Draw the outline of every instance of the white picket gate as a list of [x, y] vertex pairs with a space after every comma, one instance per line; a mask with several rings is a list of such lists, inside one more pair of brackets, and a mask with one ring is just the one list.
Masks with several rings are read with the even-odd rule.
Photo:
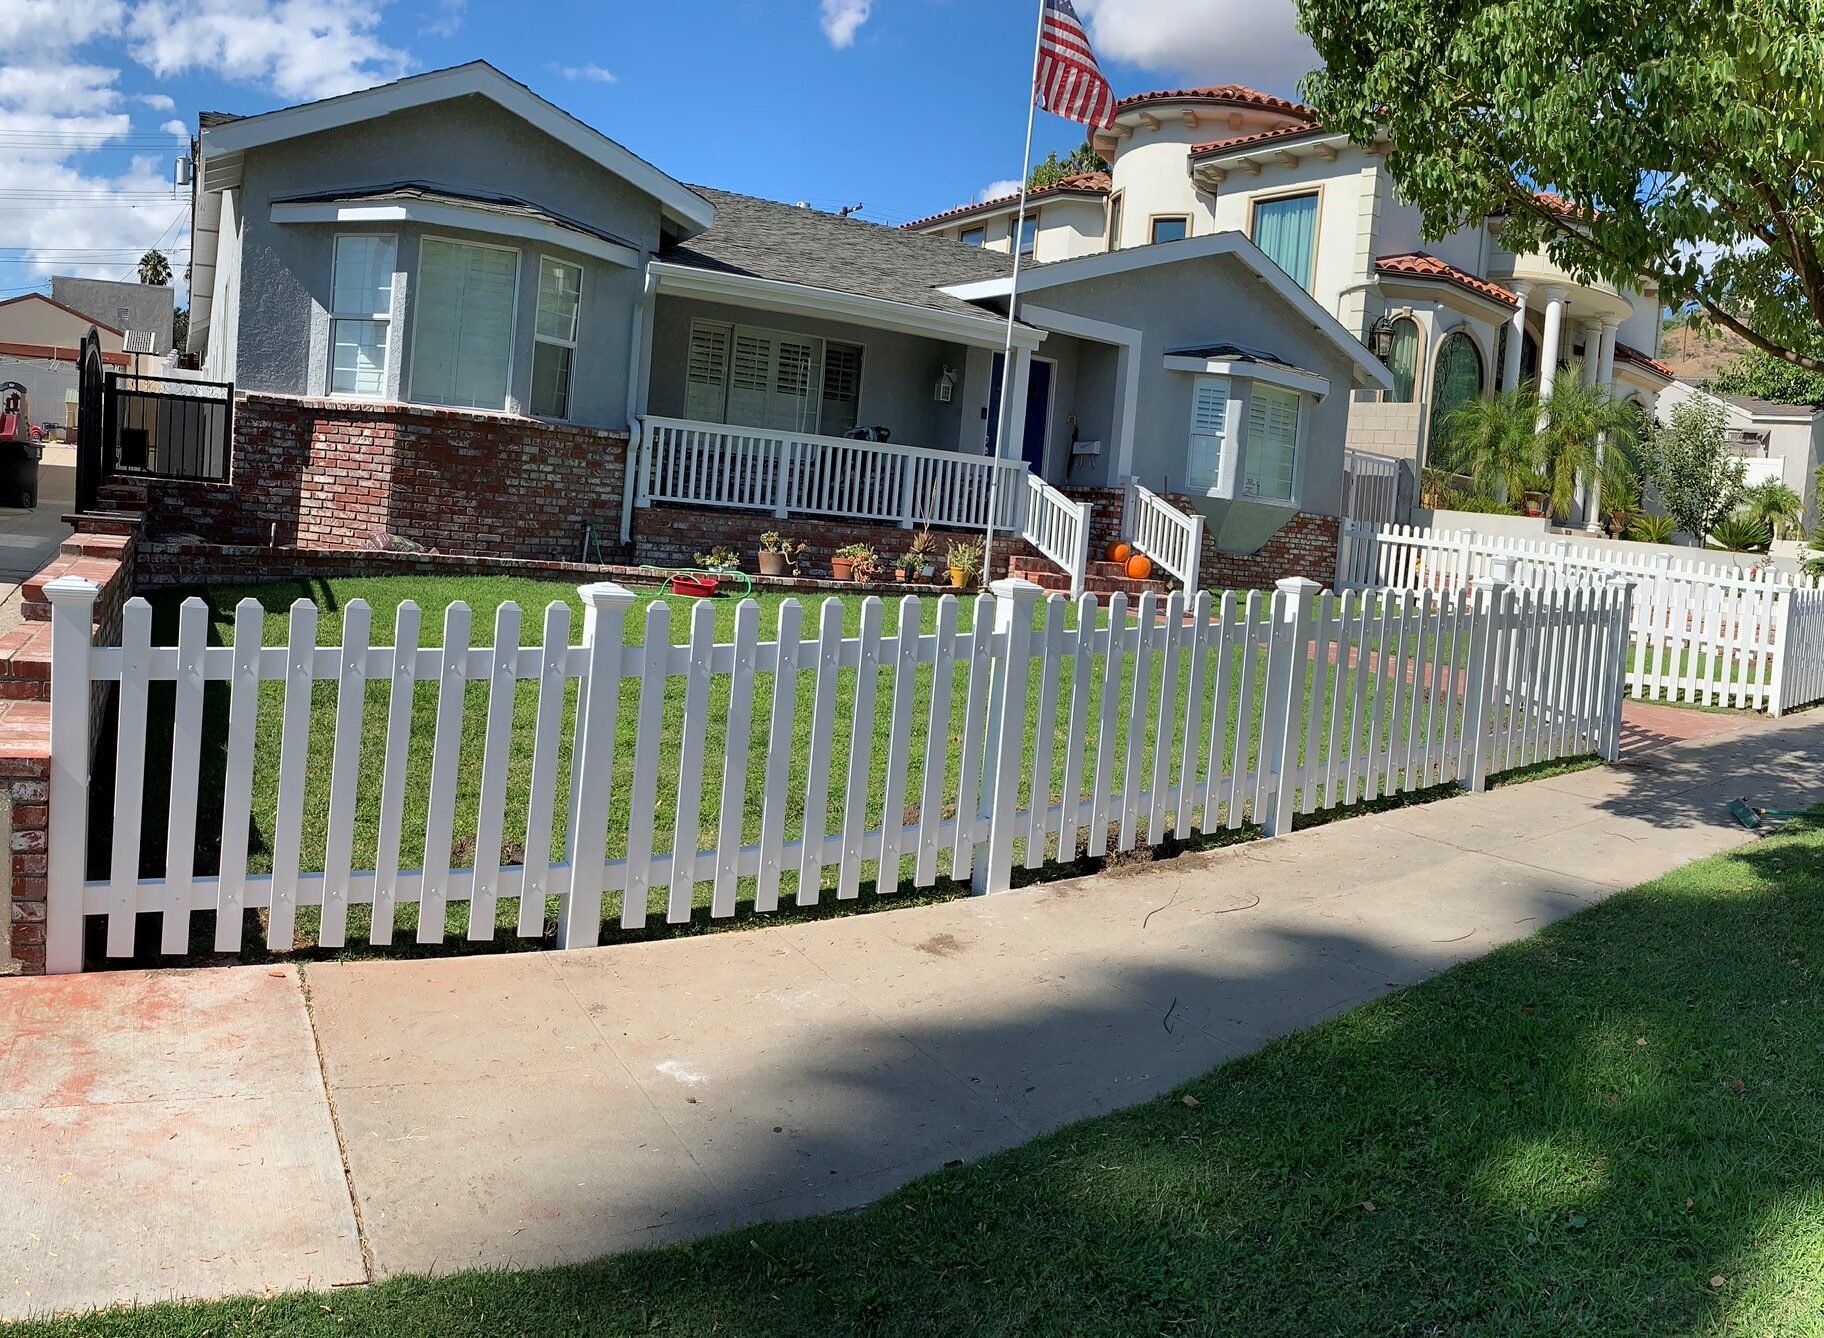
[[[1824, 677], [1809, 664], [1811, 613], [1817, 583], [1769, 569], [1748, 570], [1721, 563], [1675, 557], [1671, 552], [1636, 555], [1563, 539], [1542, 541], [1404, 526], [1344, 525], [1339, 555], [1338, 588], [1458, 590], [1504, 572], [1518, 585], [1534, 588], [1571, 588], [1624, 575], [1637, 582], [1630, 635], [1629, 690], [1636, 699], [1782, 712], [1824, 700]], [[1782, 631], [1796, 615], [1794, 636]]]
[[[695, 606], [686, 644], [671, 645], [669, 605], [649, 604], [638, 643], [626, 635], [636, 595], [615, 585], [584, 586], [581, 644], [572, 644], [568, 605], [547, 608], [537, 645], [521, 646], [521, 611], [501, 605], [490, 645], [472, 646], [469, 609], [448, 607], [441, 646], [419, 649], [420, 610], [400, 605], [390, 646], [372, 645], [371, 611], [357, 600], [343, 608], [341, 645], [318, 645], [318, 608], [294, 603], [285, 646], [261, 646], [264, 609], [251, 599], [236, 608], [231, 644], [210, 647], [204, 603], [183, 603], [176, 646], [153, 646], [151, 607], [130, 600], [119, 647], [91, 645], [92, 583], [54, 580], [48, 969], [82, 970], [85, 918], [105, 917], [107, 956], [131, 955], [141, 916], [158, 916], [160, 952], [187, 952], [195, 912], [214, 912], [214, 948], [239, 951], [246, 910], [264, 911], [267, 946], [293, 949], [301, 910], [316, 916], [315, 943], [343, 947], [353, 907], [370, 907], [369, 942], [389, 944], [400, 909], [414, 907], [417, 942], [443, 942], [450, 906], [467, 903], [466, 937], [494, 939], [501, 902], [514, 910], [507, 932], [541, 938], [554, 898], [559, 948], [599, 943], [606, 897], [624, 929], [644, 927], [654, 902], [672, 924], [690, 921], [706, 888], [711, 918], [777, 910], [788, 875], [798, 906], [817, 903], [830, 869], [838, 901], [859, 897], [870, 864], [877, 893], [951, 877], [989, 893], [1009, 888], [1017, 859], [1028, 869], [1257, 822], [1269, 835], [1290, 831], [1294, 816], [1453, 781], [1479, 789], [1490, 773], [1572, 753], [1617, 753], [1626, 585], [1537, 594], [1488, 583], [1471, 593], [1319, 594], [1313, 582], [1289, 579], [1273, 594], [1156, 597], [1071, 600], [1010, 580], [965, 605], [955, 598], [862, 604], [858, 635], [845, 635], [843, 602], [831, 598], [812, 614], [786, 600], [766, 641], [757, 603], [737, 606], [731, 642], [717, 642], [715, 606]], [[142, 841], [147, 759], [165, 734], [148, 730], [153, 684], [171, 684], [170, 780], [161, 867]], [[91, 691], [118, 686], [113, 792], [91, 796]], [[211, 684], [226, 700], [220, 786], [203, 795], [205, 708]], [[249, 871], [257, 772], [277, 794], [268, 809], [270, 871]], [[91, 802], [114, 823], [105, 868], [84, 863]], [[472, 867], [455, 868], [465, 764], [474, 837]], [[220, 808], [218, 868], [199, 862], [199, 814]], [[372, 868], [357, 869], [352, 855], [362, 804], [372, 819]], [[426, 757], [413, 841], [405, 840], [413, 759]], [[421, 687], [436, 700], [430, 728], [414, 738], [413, 708]], [[370, 724], [385, 738], [380, 764], [362, 742]], [[503, 861], [510, 813], [524, 845]], [[261, 684], [274, 684], [263, 734]]]

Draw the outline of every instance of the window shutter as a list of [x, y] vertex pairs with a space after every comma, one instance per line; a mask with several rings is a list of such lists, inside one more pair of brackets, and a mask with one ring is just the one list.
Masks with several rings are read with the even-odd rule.
[[822, 390], [822, 399], [818, 430], [822, 435], [839, 436], [853, 429], [858, 423], [860, 385], [863, 353], [861, 347], [831, 342], [826, 346]]
[[771, 341], [763, 336], [745, 331], [736, 331], [733, 342], [733, 354], [726, 420], [732, 424], [750, 426], [767, 426], [767, 407], [773, 349]]
[[505, 407], [510, 365], [518, 253], [428, 238], [421, 243], [417, 311], [413, 337], [412, 399], [419, 402], [449, 406], [499, 410]]
[[725, 326], [693, 322], [688, 355], [685, 417], [698, 421], [722, 422], [727, 406], [731, 330]]
[[811, 341], [782, 338], [777, 342], [772, 395], [765, 425], [779, 430], [802, 431], [810, 420], [812, 369], [816, 353], [815, 345]]
[[1295, 457], [1301, 401], [1297, 394], [1257, 383], [1252, 390], [1249, 414], [1244, 495], [1279, 501], [1292, 501], [1295, 473]]
[[1215, 490], [1219, 484], [1228, 404], [1228, 384], [1225, 378], [1199, 377], [1195, 382], [1190, 443], [1187, 461], [1187, 485], [1207, 492]]

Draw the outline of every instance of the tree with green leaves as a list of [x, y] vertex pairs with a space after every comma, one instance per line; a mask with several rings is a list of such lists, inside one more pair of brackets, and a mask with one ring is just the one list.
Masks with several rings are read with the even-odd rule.
[[1109, 170], [1108, 165], [1095, 151], [1087, 140], [1066, 157], [1061, 158], [1054, 149], [1045, 159], [1033, 168], [1029, 181], [1030, 189], [1035, 191], [1049, 188], [1069, 177], [1092, 172], [1105, 172]]
[[[1718, 395], [1751, 397], [1782, 404], [1824, 407], [1824, 373], [1805, 369], [1756, 349], [1751, 349], [1731, 364], [1720, 369], [1706, 384], [1705, 388]], [[1813, 345], [1813, 352], [1824, 351], [1824, 338]]]
[[182, 351], [187, 347], [187, 342], [189, 323], [189, 313], [187, 307], [176, 309], [173, 314], [173, 348]]
[[171, 281], [172, 273], [168, 260], [160, 251], [154, 249], [144, 253], [138, 263], [138, 276], [141, 284], [156, 286], [168, 285]]
[[1692, 396], [1674, 406], [1666, 423], [1650, 429], [1643, 453], [1644, 474], [1653, 484], [1663, 508], [1681, 530], [1701, 542], [1738, 506], [1744, 491], [1746, 463], [1729, 452], [1726, 437], [1727, 411], [1723, 405], [1707, 397]]
[[1816, 341], [1824, 328], [1824, 213], [1817, 184], [1824, 138], [1824, 14], [1817, 0], [1738, 0], [1681, 6], [1589, 4], [1579, 0], [1390, 0], [1365, 8], [1352, 0], [1299, 0], [1300, 22], [1325, 64], [1303, 84], [1326, 126], [1365, 144], [1385, 135], [1395, 147], [1386, 161], [1400, 195], [1420, 209], [1426, 234], [1436, 238], [1464, 225], [1499, 219], [1503, 244], [1524, 253], [1541, 250], [1578, 280], [1654, 288], [1668, 306], [1699, 306], [1710, 322], [1793, 367], [1824, 372]]

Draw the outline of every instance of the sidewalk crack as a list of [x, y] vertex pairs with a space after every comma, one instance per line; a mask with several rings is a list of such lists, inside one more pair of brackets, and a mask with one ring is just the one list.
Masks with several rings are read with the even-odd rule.
[[357, 1241], [362, 1260], [365, 1282], [370, 1285], [375, 1281], [374, 1259], [355, 1185], [344, 1132], [334, 1094], [329, 1081], [322, 1040], [316, 1024], [306, 964], [300, 962], [297, 969], [300, 988], [317, 1063], [319, 1078], [331, 1122], [344, 1177], [345, 1187], [357, 1233]]

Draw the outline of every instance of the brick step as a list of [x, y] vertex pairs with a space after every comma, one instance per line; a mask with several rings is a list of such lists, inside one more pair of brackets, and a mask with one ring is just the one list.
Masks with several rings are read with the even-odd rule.
[[132, 541], [131, 534], [97, 533], [85, 533], [79, 532], [61, 542], [59, 553], [64, 556], [106, 558], [119, 561]]
[[0, 700], [49, 700], [51, 626], [47, 622], [23, 622], [0, 637]]
[[[1126, 593], [1132, 600], [1149, 591], [1163, 598], [1171, 589], [1165, 582], [1151, 580], [1141, 581], [1128, 578], [1098, 577], [1086, 577], [1084, 590], [1103, 599], [1116, 592]], [[1049, 591], [1069, 592], [1071, 586], [1070, 577], [1060, 572], [1052, 570], [1020, 572], [1014, 573]]]
[[143, 515], [138, 512], [99, 510], [90, 512], [66, 514], [62, 518], [63, 522], [70, 525], [80, 534], [133, 535], [143, 526]]

